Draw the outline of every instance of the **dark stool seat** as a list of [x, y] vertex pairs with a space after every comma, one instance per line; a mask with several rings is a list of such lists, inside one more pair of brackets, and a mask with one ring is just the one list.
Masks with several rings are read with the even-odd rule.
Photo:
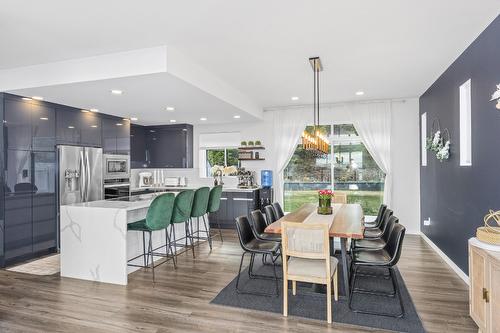
[[278, 234], [273, 234], [263, 233], [259, 235], [259, 237], [261, 240], [268, 241], [280, 242], [281, 240], [281, 236]]
[[353, 252], [353, 258], [359, 266], [364, 264], [372, 266], [377, 265], [383, 265], [388, 263], [391, 259], [391, 255], [384, 249], [379, 250], [361, 251], [357, 251]]
[[258, 253], [262, 253], [267, 254], [271, 252], [276, 254], [280, 248], [280, 244], [276, 242], [270, 242], [257, 239], [252, 240], [246, 244], [247, 249], [253, 252]]
[[354, 248], [373, 249], [383, 249], [386, 243], [382, 238], [375, 238], [373, 239], [362, 239], [356, 240], [354, 244], [355, 244]]

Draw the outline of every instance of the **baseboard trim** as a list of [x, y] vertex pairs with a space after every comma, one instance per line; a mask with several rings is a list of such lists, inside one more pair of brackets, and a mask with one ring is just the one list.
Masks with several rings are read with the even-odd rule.
[[419, 232], [421, 236], [426, 242], [450, 267], [467, 285], [470, 285], [470, 283], [468, 275], [459, 268], [444, 252], [440, 250], [438, 246], [431, 241], [423, 232]]

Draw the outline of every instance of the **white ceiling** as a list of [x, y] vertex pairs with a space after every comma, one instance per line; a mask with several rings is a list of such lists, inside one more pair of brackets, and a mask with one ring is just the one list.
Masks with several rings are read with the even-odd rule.
[[[500, 12], [500, 0], [427, 0], [413, 1], [391, 0], [317, 0], [255, 0], [251, 1], [211, 0], [156, 1], [90, 0], [77, 2], [64, 0], [43, 1], [3, 0], [0, 9], [0, 69], [10, 68], [161, 45], [173, 46], [203, 67], [249, 97], [262, 107], [312, 103], [312, 72], [307, 61], [310, 56], [321, 56], [325, 70], [322, 74], [321, 102], [332, 102], [366, 99], [413, 97], [422, 94], [428, 87]], [[71, 89], [60, 86], [40, 91], [50, 97], [51, 92], [70, 96], [81, 105], [94, 101], [78, 100], [78, 93]], [[136, 94], [140, 100], [134, 106], [140, 107], [141, 99], [154, 98], [142, 84], [148, 84], [149, 79], [138, 79]], [[198, 104], [197, 118], [203, 113], [206, 104]], [[176, 92], [177, 87], [172, 86], [172, 97], [181, 96], [184, 91]], [[113, 109], [128, 107], [124, 104], [108, 105]], [[366, 94], [360, 98], [353, 94], [362, 89]], [[294, 103], [290, 100], [290, 96], [299, 96], [300, 100]], [[218, 108], [217, 101], [210, 101], [212, 109]], [[163, 90], [155, 89], [155, 95], [164, 94]], [[223, 114], [228, 117], [234, 109]], [[83, 84], [90, 91], [95, 88]], [[87, 83], [98, 86], [98, 82]]]
[[[171, 119], [179, 123], [202, 124], [236, 122], [255, 120], [256, 118], [217, 98], [167, 73], [159, 73], [121, 78], [51, 86], [17, 90], [13, 92], [22, 96], [41, 96], [46, 100], [85, 109], [97, 108], [100, 112], [125, 117], [138, 117], [138, 121], [132, 122], [146, 125], [169, 124]], [[114, 95], [109, 91], [113, 89], [122, 90], [123, 95]], [[170, 106], [175, 107], [174, 111], [165, 110]], [[234, 119], [233, 115], [239, 115], [240, 119]], [[201, 121], [202, 116], [207, 121]]]

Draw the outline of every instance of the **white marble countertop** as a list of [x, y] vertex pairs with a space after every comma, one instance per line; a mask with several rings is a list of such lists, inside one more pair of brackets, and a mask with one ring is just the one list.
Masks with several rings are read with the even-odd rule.
[[95, 201], [82, 203], [71, 204], [66, 206], [76, 207], [95, 208], [123, 209], [128, 211], [146, 208], [149, 207], [154, 198], [161, 194], [166, 193], [179, 193], [171, 191], [169, 192], [158, 192], [147, 194], [138, 195], [134, 195], [127, 197], [129, 201], [127, 201], [123, 198], [118, 199], [102, 200]]
[[[205, 187], [207, 185], [189, 185], [187, 186], [166, 186], [152, 187], [132, 188], [130, 189], [131, 193], [141, 191], [147, 190], [156, 191], [163, 191], [167, 190], [169, 191], [176, 190], [181, 191], [185, 189], [196, 189], [201, 187]], [[231, 187], [224, 187], [223, 185], [223, 191], [228, 192], [252, 192], [256, 190], [260, 189], [260, 187], [252, 189], [248, 189]]]

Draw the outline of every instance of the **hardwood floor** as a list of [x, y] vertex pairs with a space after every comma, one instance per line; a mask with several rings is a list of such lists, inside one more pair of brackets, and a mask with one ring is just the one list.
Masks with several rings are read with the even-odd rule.
[[[194, 260], [189, 252], [179, 257], [177, 271], [170, 262], [158, 267], [156, 274], [157, 282], [153, 285], [150, 272], [143, 270], [131, 274], [127, 287], [61, 278], [57, 276], [38, 276], [0, 270], [0, 332], [150, 332], [162, 333], [171, 332], [233, 332], [237, 331], [252, 332], [280, 331], [299, 332], [374, 332], [369, 329], [336, 324], [329, 326], [326, 322], [292, 317], [285, 318], [277, 314], [231, 308], [208, 304], [210, 300], [236, 276], [241, 252], [235, 233], [225, 232], [224, 244], [215, 238], [213, 250], [210, 254], [206, 243], [197, 248], [197, 256]], [[418, 312], [428, 332], [477, 332], [477, 328], [468, 315], [468, 298], [467, 287], [419, 236], [407, 235], [402, 257], [398, 266], [405, 280]]]

